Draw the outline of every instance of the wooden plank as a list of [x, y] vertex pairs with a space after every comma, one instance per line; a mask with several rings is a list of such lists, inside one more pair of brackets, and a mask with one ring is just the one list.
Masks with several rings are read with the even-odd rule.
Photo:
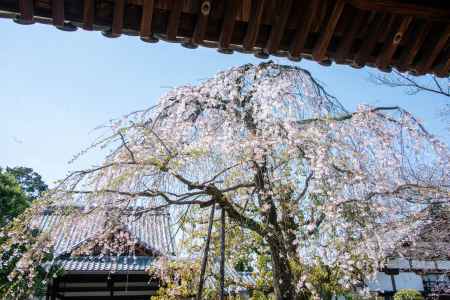
[[52, 11], [53, 25], [58, 26], [64, 26], [64, 0], [52, 0]]
[[411, 36], [407, 43], [405, 44], [403, 52], [400, 57], [398, 65], [399, 70], [405, 70], [412, 65], [414, 59], [421, 48], [432, 27], [432, 23], [430, 22], [424, 21], [420, 27], [419, 32]]
[[431, 52], [426, 55], [424, 55], [424, 59], [417, 65], [416, 70], [418, 74], [422, 74], [429, 71], [439, 54], [444, 48], [446, 44], [450, 37], [450, 25], [447, 25], [447, 26], [432, 49]]
[[84, 0], [83, 13], [83, 29], [88, 30], [93, 30], [94, 19], [95, 15], [95, 0]]
[[362, 27], [364, 22], [366, 21], [367, 16], [367, 12], [365, 11], [358, 10], [355, 17], [350, 25], [350, 30], [344, 33], [342, 41], [340, 42], [335, 55], [334, 58], [337, 63], [344, 63], [346, 58], [348, 58], [350, 55], [351, 48], [356, 37], [359, 31]]
[[20, 17], [22, 21], [30, 22], [30, 24], [31, 24], [33, 20], [34, 10], [34, 4], [33, 0], [20, 0], [19, 3], [19, 5]]
[[364, 66], [367, 62], [370, 57], [372, 51], [378, 40], [379, 34], [384, 30], [384, 26], [382, 26], [388, 19], [387, 14], [377, 14], [374, 19], [370, 25], [369, 30], [366, 36], [367, 38], [362, 40], [361, 47], [357, 53], [354, 58], [354, 66]]
[[227, 0], [226, 2], [224, 16], [223, 20], [222, 27], [219, 39], [219, 51], [228, 54], [233, 52], [229, 48], [233, 32], [237, 14], [239, 9], [241, 0]]
[[299, 60], [304, 49], [305, 43], [308, 36], [315, 17], [318, 11], [319, 5], [321, 1], [317, 0], [318, 1], [310, 1], [310, 6], [308, 7], [308, 11], [305, 15], [304, 19], [299, 22], [297, 26], [296, 32], [289, 50], [289, 59], [295, 60]]
[[403, 18], [398, 29], [392, 33], [387, 39], [387, 41], [378, 57], [376, 61], [376, 66], [382, 70], [387, 69], [397, 48], [406, 32], [409, 26], [413, 19], [413, 17], [409, 16]]
[[291, 10], [293, 0], [283, 0], [281, 10], [279, 14], [276, 14], [276, 18], [275, 23], [272, 27], [265, 49], [266, 52], [270, 54], [277, 52], [278, 49], [285, 30], [285, 29]]
[[257, 39], [264, 10], [265, 0], [254, 0], [250, 2], [252, 2], [251, 13], [246, 32], [243, 42], [243, 46], [246, 51], [252, 51]]
[[345, 5], [345, 0], [338, 0], [335, 4], [331, 15], [325, 28], [324, 32], [320, 35], [319, 39], [314, 48], [312, 54], [313, 58], [317, 61], [321, 61], [326, 59], [326, 53], [335, 29], [343, 10]]
[[124, 18], [126, 2], [126, 0], [116, 0], [115, 2], [113, 16], [113, 20], [112, 24], [111, 31], [113, 37], [119, 36], [122, 34]]
[[179, 23], [184, 1], [178, 0], [172, 0], [172, 5], [170, 13], [166, 32], [167, 38], [167, 39], [171, 41], [175, 41], [177, 36]]
[[[448, 22], [450, 19], [450, 9], [444, 9], [441, 7], [434, 7], [431, 3], [428, 5], [423, 5], [407, 3], [394, 0], [347, 0], [351, 5], [357, 8], [365, 10], [370, 10], [385, 13], [403, 15], [407, 15], [417, 17], [425, 18], [431, 20]], [[450, 8], [450, 4], [446, 3], [448, 8]], [[423, 1], [424, 3], [427, 1]]]
[[192, 43], [196, 45], [202, 44], [205, 36], [208, 24], [209, 15], [211, 11], [213, 1], [204, 0], [199, 2], [199, 11], [197, 16], [196, 23], [192, 39]]
[[154, 0], [145, 0], [143, 1], [142, 10], [142, 14], [140, 28], [140, 37], [144, 39], [151, 39], [152, 35], [152, 24], [154, 5]]

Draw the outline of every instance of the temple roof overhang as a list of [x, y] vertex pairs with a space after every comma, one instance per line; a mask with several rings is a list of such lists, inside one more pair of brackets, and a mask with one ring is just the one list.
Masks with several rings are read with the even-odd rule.
[[43, 23], [53, 25], [62, 30], [71, 31], [79, 28], [102, 31], [104, 36], [112, 38], [123, 34], [139, 36], [145, 42], [156, 42], [160, 40], [179, 43], [188, 48], [200, 46], [216, 48], [223, 53], [232, 53], [236, 51], [254, 54], [258, 57], [283, 56], [295, 61], [305, 58], [314, 60], [323, 65], [335, 63], [344, 64], [357, 68], [371, 66], [387, 72], [393, 68], [418, 74], [432, 73], [441, 77], [448, 77], [450, 68], [450, 1], [424, 0], [318, 0], [314, 1], [274, 0], [85, 0], [39, 0], [0, 0], [0, 16], [13, 19], [21, 24]]

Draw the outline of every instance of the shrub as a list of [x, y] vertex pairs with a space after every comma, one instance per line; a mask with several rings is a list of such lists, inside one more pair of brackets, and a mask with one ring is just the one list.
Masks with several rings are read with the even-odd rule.
[[394, 300], [423, 300], [423, 295], [422, 297], [421, 293], [416, 290], [412, 289], [401, 289], [403, 290], [399, 290], [394, 296]]

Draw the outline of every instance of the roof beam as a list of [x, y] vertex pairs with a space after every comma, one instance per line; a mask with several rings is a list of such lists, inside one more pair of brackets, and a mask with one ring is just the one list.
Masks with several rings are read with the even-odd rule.
[[418, 74], [422, 74], [428, 71], [432, 66], [440, 52], [443, 50], [446, 44], [450, 37], [450, 25], [447, 25], [439, 39], [434, 46], [429, 54], [425, 55], [424, 54], [424, 59], [417, 65], [416, 69]]
[[262, 16], [263, 16], [265, 0], [255, 0], [251, 1], [252, 6], [251, 9], [251, 13], [247, 27], [247, 30], [243, 42], [243, 46], [246, 51], [252, 51], [256, 42], [258, 35], [260, 27]]
[[282, 3], [281, 12], [278, 14], [276, 14], [276, 19], [275, 23], [272, 27], [269, 38], [265, 47], [265, 51], [270, 54], [277, 52], [278, 49], [285, 30], [285, 29], [291, 10], [293, 0], [283, 0]]
[[308, 37], [313, 21], [313, 19], [317, 14], [320, 2], [322, 2], [318, 0], [314, 1], [310, 1], [308, 9], [308, 13], [304, 14], [304, 18], [298, 22], [296, 32], [292, 43], [289, 50], [289, 59], [294, 60], [299, 60], [304, 49], [307, 37]]
[[369, 59], [372, 51], [378, 40], [379, 34], [383, 32], [384, 26], [381, 25], [387, 21], [388, 17], [387, 14], [377, 14], [374, 19], [370, 25], [370, 28], [366, 39], [363, 39], [361, 43], [362, 45], [357, 53], [354, 58], [354, 64], [359, 67], [365, 65]]
[[175, 41], [177, 36], [179, 23], [184, 1], [176, 0], [172, 0], [172, 5], [170, 13], [166, 32], [167, 38], [167, 39], [171, 41]]
[[20, 0], [19, 2], [19, 6], [20, 16], [21, 20], [31, 24], [33, 22], [34, 8], [34, 1], [32, 0]]
[[409, 16], [403, 18], [399, 27], [397, 31], [394, 32], [388, 37], [387, 42], [378, 57], [376, 61], [376, 66], [382, 70], [386, 70], [390, 63], [395, 52], [410, 24], [413, 19], [414, 18]]
[[88, 30], [93, 30], [94, 19], [95, 15], [95, 0], [84, 0], [83, 11], [83, 29]]
[[334, 58], [337, 63], [344, 63], [345, 58], [349, 56], [353, 42], [358, 32], [361, 28], [363, 24], [366, 20], [367, 14], [365, 11], [358, 10], [355, 17], [350, 25], [350, 30], [344, 34], [343, 38], [338, 47]]
[[193, 34], [192, 39], [192, 43], [196, 45], [202, 44], [204, 40], [208, 24], [208, 20], [210, 12], [211, 12], [212, 0], [204, 0], [200, 2], [200, 4], [199, 11], [197, 17], [196, 23]]
[[343, 11], [346, 2], [343, 0], [338, 0], [335, 4], [331, 15], [326, 26], [324, 31], [321, 35], [313, 50], [312, 55], [314, 59], [318, 61], [322, 61], [326, 59], [326, 52], [330, 43], [332, 37], [334, 33], [335, 28]]
[[421, 48], [432, 27], [432, 23], [430, 22], [424, 21], [420, 27], [418, 33], [413, 35], [405, 45], [403, 52], [399, 60], [398, 67], [401, 71], [405, 70], [411, 66], [417, 54]]
[[147, 40], [152, 38], [152, 22], [154, 6], [154, 0], [145, 0], [143, 1], [142, 10], [142, 14], [140, 26], [140, 35], [141, 39], [143, 39]]
[[395, 0], [347, 0], [351, 5], [357, 8], [365, 10], [369, 10], [386, 13], [402, 15], [407, 15], [424, 18], [447, 22], [450, 18], [450, 10], [443, 9], [439, 7], [432, 7], [432, 4], [426, 5], [421, 5], [415, 4], [405, 3]]
[[222, 28], [219, 39], [219, 51], [223, 53], [229, 54], [233, 52], [229, 48], [231, 41], [233, 32], [236, 18], [240, 4], [241, 0], [226, 0], [225, 10], [224, 17], [222, 25]]
[[64, 0], [52, 0], [52, 11], [53, 25], [60, 27], [64, 26]]
[[115, 0], [114, 10], [113, 15], [113, 20], [111, 29], [111, 33], [112, 37], [117, 37], [121, 35], [122, 34], [124, 17], [125, 11], [126, 1], [124, 0]]

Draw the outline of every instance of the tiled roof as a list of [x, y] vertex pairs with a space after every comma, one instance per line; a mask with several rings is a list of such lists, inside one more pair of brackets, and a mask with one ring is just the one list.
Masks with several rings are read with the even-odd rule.
[[[225, 263], [225, 277], [226, 293], [238, 293], [243, 292], [256, 287], [256, 281], [253, 275], [249, 272], [239, 272], [229, 265], [230, 264]], [[219, 282], [218, 278], [220, 269], [218, 261], [215, 261], [212, 267], [212, 274], [206, 277], [205, 286], [212, 289], [219, 289]]]
[[143, 272], [150, 267], [154, 260], [154, 258], [146, 256], [137, 256], [133, 257], [129, 256], [107, 257], [83, 256], [85, 257], [73, 257], [57, 259], [55, 263], [61, 267], [67, 272], [95, 272], [99, 273], [104, 272]]
[[[37, 216], [33, 221], [32, 226], [40, 229], [44, 232], [48, 232], [51, 238], [54, 242], [55, 254], [57, 256], [70, 252], [75, 248], [84, 242], [102, 233], [106, 230], [105, 223], [107, 219], [104, 211], [100, 210], [87, 215], [81, 214], [69, 214], [50, 212]], [[121, 216], [121, 227], [130, 233], [132, 238], [136, 239], [139, 243], [155, 252], [166, 255], [174, 255], [174, 247], [169, 226], [169, 215], [165, 213], [148, 212], [143, 214], [138, 218], [135, 216]]]

